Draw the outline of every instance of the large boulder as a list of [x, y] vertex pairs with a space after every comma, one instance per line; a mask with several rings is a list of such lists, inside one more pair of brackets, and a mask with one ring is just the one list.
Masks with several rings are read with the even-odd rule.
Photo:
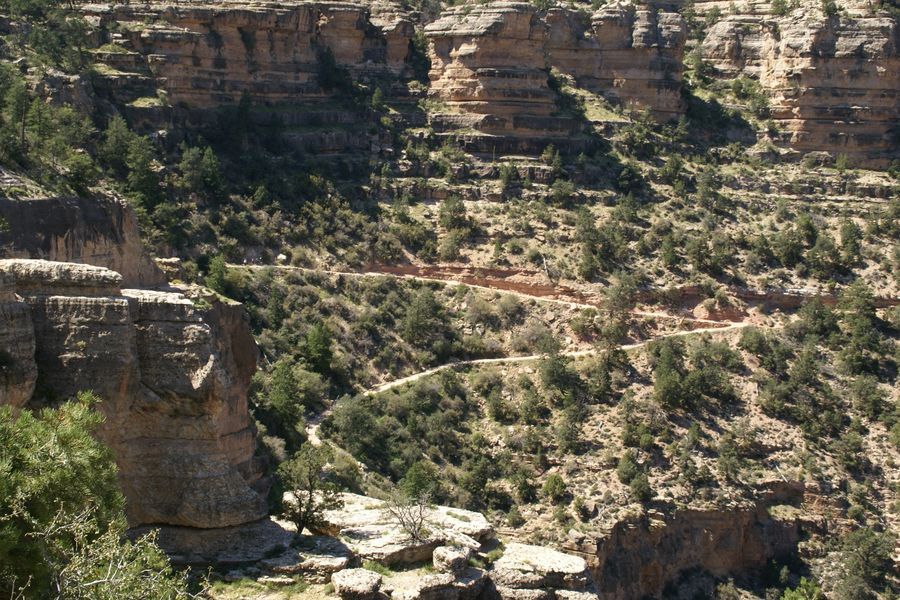
[[544, 547], [515, 543], [511, 543], [506, 546], [503, 556], [494, 563], [490, 576], [495, 585], [499, 588], [507, 588], [519, 590], [530, 590], [555, 589], [579, 591], [587, 589], [591, 579], [586, 561], [582, 558]]
[[435, 549], [433, 553], [433, 564], [435, 569], [440, 572], [449, 573], [454, 573], [459, 572], [467, 568], [471, 552], [470, 548], [447, 546], [442, 546]]
[[382, 575], [365, 569], [356, 568], [343, 570], [333, 574], [331, 580], [335, 592], [344, 600], [372, 600], [378, 596], [382, 581]]
[[384, 501], [360, 495], [345, 493], [342, 497], [343, 507], [325, 512], [322, 524], [316, 528], [315, 533], [338, 537], [357, 555], [364, 559], [371, 559], [386, 565], [409, 564], [432, 560], [434, 549], [445, 544], [476, 549], [486, 540], [493, 537], [493, 528], [481, 513], [441, 506], [428, 507], [426, 517], [428, 537], [424, 540], [414, 542], [390, 514]]

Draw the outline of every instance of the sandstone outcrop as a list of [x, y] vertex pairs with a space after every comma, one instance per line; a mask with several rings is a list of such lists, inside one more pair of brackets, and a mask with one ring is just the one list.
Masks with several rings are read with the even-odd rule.
[[385, 502], [356, 494], [343, 493], [343, 507], [325, 512], [324, 523], [316, 532], [337, 537], [345, 543], [353, 553], [363, 559], [371, 559], [386, 565], [399, 564], [409, 564], [432, 560], [432, 552], [439, 546], [448, 544], [478, 549], [482, 542], [493, 537], [493, 528], [482, 514], [443, 506], [430, 507], [426, 518], [429, 538], [420, 542], [413, 542], [394, 520], [387, 510]]
[[490, 576], [501, 598], [522, 597], [522, 591], [563, 590], [578, 592], [586, 591], [591, 582], [591, 578], [586, 561], [583, 558], [544, 547], [515, 543], [510, 543], [506, 547], [503, 555], [493, 566]]
[[205, 528], [235, 525], [264, 517], [266, 510], [258, 466], [254, 459], [255, 436], [247, 408], [247, 389], [256, 365], [256, 350], [241, 306], [227, 304], [207, 295], [197, 304], [178, 291], [121, 290], [122, 276], [108, 269], [80, 264], [15, 259], [0, 261], [0, 280], [7, 284], [0, 298], [3, 347], [12, 376], [3, 380], [0, 400], [20, 407], [37, 408], [55, 403], [84, 390], [93, 390], [102, 400], [99, 407], [106, 419], [98, 435], [113, 448], [126, 501], [126, 513], [130, 524], [169, 524]]
[[896, 128], [900, 113], [900, 63], [897, 21], [886, 14], [842, 14], [828, 18], [816, 7], [783, 16], [739, 14], [726, 16], [710, 28], [701, 47], [702, 55], [723, 79], [746, 76], [758, 79], [770, 103], [771, 117], [779, 131], [774, 141], [799, 153], [826, 151], [835, 155], [844, 153], [857, 164], [886, 166], [896, 154]]
[[7, 225], [0, 228], [0, 258], [36, 258], [64, 262], [84, 263], [108, 268], [120, 274], [126, 287], [155, 287], [166, 283], [165, 278], [143, 249], [134, 212], [123, 201], [108, 197], [83, 198], [75, 197], [55, 197], [16, 199], [0, 195], [0, 217]]
[[107, 38], [121, 45], [124, 51], [99, 56], [113, 70], [106, 79], [120, 99], [126, 100], [129, 89], [154, 95], [156, 88], [163, 90], [168, 104], [195, 107], [209, 107], [238, 103], [246, 93], [256, 101], [268, 104], [296, 103], [305, 99], [321, 99], [327, 95], [317, 77], [326, 53], [330, 53], [338, 66], [372, 75], [378, 72], [400, 74], [404, 69], [413, 27], [400, 11], [380, 10], [374, 21], [367, 6], [348, 2], [228, 2], [221, 3], [88, 5], [82, 9], [99, 21]]
[[[597, 538], [586, 537], [572, 543], [571, 549], [588, 558], [588, 566], [600, 597], [606, 600], [620, 600], [645, 597], [660, 597], [666, 585], [684, 572], [693, 569], [703, 569], [717, 576], [727, 576], [764, 568], [771, 558], [793, 550], [800, 537], [799, 525], [793, 521], [781, 521], [770, 516], [763, 502], [756, 506], [739, 506], [709, 510], [685, 509], [666, 514], [654, 513], [616, 523], [607, 533]], [[789, 500], [797, 500], [795, 492]]]
[[472, 6], [468, 5], [447, 9], [438, 20], [425, 27], [431, 52], [430, 94], [447, 104], [452, 112], [436, 117], [437, 128], [470, 127], [495, 137], [482, 142], [502, 150], [521, 148], [529, 138], [545, 144], [554, 139], [568, 139], [567, 147], [575, 143], [570, 138], [580, 131], [581, 124], [572, 116], [558, 115], [557, 93], [547, 80], [551, 67], [573, 77], [578, 85], [602, 94], [619, 103], [645, 108], [663, 120], [678, 116], [683, 110], [680, 94], [681, 62], [685, 38], [683, 22], [680, 15], [615, 3], [598, 11], [590, 18], [572, 9], [556, 8], [542, 12], [527, 3], [504, 1]]

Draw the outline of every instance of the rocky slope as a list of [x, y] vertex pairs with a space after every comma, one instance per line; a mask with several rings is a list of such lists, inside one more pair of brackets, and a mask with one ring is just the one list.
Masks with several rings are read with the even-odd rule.
[[247, 387], [256, 368], [256, 348], [240, 305], [225, 302], [199, 290], [188, 290], [194, 301], [178, 291], [121, 290], [122, 276], [105, 268], [68, 263], [17, 259], [0, 261], [0, 311], [5, 352], [0, 402], [35, 409], [91, 389], [104, 400], [99, 407], [107, 418], [99, 435], [115, 451], [130, 524], [163, 523], [205, 528], [234, 525], [263, 517], [266, 511], [260, 465], [254, 460], [255, 436], [247, 408]]
[[770, 103], [771, 117], [779, 131], [774, 141], [799, 153], [824, 150], [834, 154], [845, 153], [857, 164], [886, 166], [896, 155], [896, 124], [899, 115], [900, 63], [897, 21], [885, 14], [872, 13], [854, 14], [843, 11], [832, 17], [825, 16], [819, 7], [807, 7], [784, 16], [739, 13], [726, 16], [710, 27], [701, 46], [701, 54], [714, 68], [718, 77], [727, 79], [743, 76], [757, 79]]
[[[176, 560], [201, 565], [212, 560], [229, 580], [250, 576], [264, 582], [289, 584], [293, 575], [315, 584], [330, 581], [341, 598], [458, 598], [515, 600], [525, 598], [584, 600], [600, 598], [606, 600], [661, 596], [665, 587], [686, 573], [706, 570], [719, 576], [750, 575], [764, 568], [771, 558], [794, 549], [800, 537], [803, 519], [795, 515], [787, 518], [770, 517], [768, 510], [780, 502], [801, 501], [800, 486], [787, 485], [791, 494], [764, 494], [757, 504], [725, 510], [682, 510], [665, 517], [657, 512], [637, 519], [624, 519], [609, 530], [589, 535], [572, 531], [562, 551], [546, 546], [521, 543], [495, 531], [483, 514], [437, 505], [426, 510], [427, 537], [413, 542], [379, 499], [343, 493], [344, 506], [327, 511], [315, 535], [295, 535], [293, 525], [273, 520], [200, 536], [182, 537], [176, 527], [163, 529], [161, 540], [181, 550]], [[382, 564], [381, 574], [357, 566]], [[307, 591], [308, 597], [319, 597], [317, 585]]]

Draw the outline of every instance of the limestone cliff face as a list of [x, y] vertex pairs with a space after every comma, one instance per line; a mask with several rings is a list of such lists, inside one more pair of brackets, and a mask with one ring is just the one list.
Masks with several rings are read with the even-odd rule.
[[570, 9], [556, 8], [540, 13], [531, 4], [519, 2], [495, 2], [483, 5], [457, 7], [446, 10], [440, 19], [426, 26], [425, 32], [429, 39], [432, 63], [430, 93], [457, 111], [478, 117], [458, 120], [488, 133], [513, 132], [517, 135], [568, 136], [574, 128], [571, 120], [551, 116], [556, 112], [555, 96], [548, 83], [548, 72], [551, 67], [574, 77], [579, 85], [621, 103], [647, 109], [662, 120], [676, 116], [683, 111], [680, 95], [681, 65], [685, 36], [683, 22], [679, 15], [631, 5], [615, 4], [604, 7], [590, 17]]
[[817, 6], [784, 17], [740, 14], [727, 16], [710, 28], [701, 48], [703, 57], [711, 63], [723, 79], [743, 75], [758, 78], [770, 101], [771, 115], [781, 133], [776, 141], [800, 153], [823, 150], [834, 154], [845, 153], [857, 163], [884, 165], [896, 156], [897, 123], [900, 118], [900, 57], [897, 50], [900, 37], [896, 21], [889, 16], [867, 13], [826, 17]]
[[591, 16], [589, 28], [569, 11], [551, 10], [547, 18], [552, 32], [548, 50], [551, 64], [565, 73], [573, 75], [581, 86], [621, 104], [648, 110], [661, 121], [676, 118], [684, 112], [684, 104], [681, 98], [682, 61], [686, 36], [684, 23], [679, 13], [660, 11], [645, 5], [610, 3], [605, 5]]
[[0, 258], [39, 258], [55, 261], [85, 263], [105, 267], [120, 273], [124, 285], [132, 287], [151, 287], [165, 284], [165, 277], [144, 251], [133, 211], [124, 202], [108, 197], [89, 198], [67, 197], [55, 197], [16, 199], [0, 196], [0, 216], [6, 223], [6, 227], [0, 229]]
[[108, 79], [122, 98], [129, 88], [163, 89], [169, 104], [196, 107], [208, 107], [237, 103], [246, 92], [257, 102], [279, 104], [326, 96], [316, 79], [322, 54], [329, 50], [338, 65], [360, 71], [398, 73], [404, 69], [413, 26], [401, 13], [382, 10], [373, 18], [367, 6], [346, 2], [253, 2], [196, 3], [186, 4], [139, 4], [93, 5], [83, 9], [109, 28], [108, 36], [123, 45], [129, 52], [101, 56], [108, 65], [122, 72]]
[[107, 418], [99, 435], [115, 451], [130, 524], [171, 524], [205, 528], [231, 526], [263, 517], [267, 509], [260, 489], [260, 466], [254, 463], [255, 437], [247, 408], [247, 389], [256, 365], [256, 352], [245, 316], [239, 306], [225, 304], [208, 295], [195, 304], [182, 293], [120, 289], [122, 276], [110, 270], [92, 266], [36, 260], [4, 260], [0, 262], [0, 329], [6, 365], [0, 372], [0, 402], [31, 409], [49, 405], [83, 390], [94, 390], [103, 400], [99, 408]]
[[717, 576], [728, 576], [764, 568], [771, 558], [794, 550], [799, 539], [799, 528], [795, 522], [775, 520], [769, 516], [764, 504], [756, 506], [734, 507], [727, 509], [684, 509], [665, 514], [651, 512], [636, 519], [620, 521], [605, 535], [595, 539], [588, 537], [573, 541], [569, 549], [586, 556], [599, 596], [605, 600], [624, 600], [632, 598], [661, 597], [666, 585], [677, 580], [679, 575], [693, 569], [703, 569]]

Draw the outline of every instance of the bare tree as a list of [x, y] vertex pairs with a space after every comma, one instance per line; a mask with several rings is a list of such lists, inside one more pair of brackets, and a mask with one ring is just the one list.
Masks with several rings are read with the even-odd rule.
[[411, 495], [396, 491], [387, 502], [385, 509], [393, 520], [397, 523], [413, 542], [418, 543], [424, 542], [429, 534], [427, 527], [427, 518], [430, 507], [430, 503], [427, 494]]

